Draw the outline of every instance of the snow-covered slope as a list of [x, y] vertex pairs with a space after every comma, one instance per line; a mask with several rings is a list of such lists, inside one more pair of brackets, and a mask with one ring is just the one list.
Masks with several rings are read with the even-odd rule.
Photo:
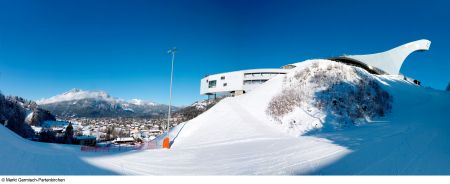
[[[119, 174], [186, 175], [212, 174], [216, 175], [249, 174], [450, 174], [450, 126], [449, 121], [450, 113], [450, 96], [448, 92], [435, 90], [417, 86], [395, 76], [367, 76], [377, 81], [380, 86], [392, 96], [392, 110], [381, 116], [376, 116], [366, 119], [365, 123], [359, 123], [349, 126], [328, 129], [318, 126], [311, 128], [307, 126], [294, 126], [275, 120], [267, 112], [270, 103], [274, 98], [282, 93], [289, 81], [289, 74], [287, 78], [280, 76], [274, 78], [248, 94], [233, 98], [226, 98], [209, 110], [192, 120], [179, 125], [170, 132], [173, 143], [171, 150], [149, 150], [116, 154], [82, 153], [71, 147], [57, 146], [28, 142], [13, 149], [0, 149], [0, 155], [19, 152], [29, 163], [40, 158], [49, 159], [34, 152], [26, 152], [30, 146], [45, 151], [63, 149], [59, 165], [32, 164], [33, 169], [22, 170], [14, 169], [14, 174], [25, 174], [54, 173], [61, 167], [81, 160], [97, 173], [106, 171]], [[333, 123], [336, 116], [332, 111], [323, 111], [321, 116], [310, 118], [308, 109], [304, 109], [307, 113], [288, 115], [282, 118], [300, 118], [306, 122], [319, 122], [325, 125]], [[289, 72], [302, 71], [316, 63], [321, 65], [333, 62], [321, 60], [298, 63], [296, 68]], [[0, 174], [8, 173], [8, 167], [16, 167], [12, 161], [8, 161], [0, 166]], [[72, 167], [69, 174], [81, 174], [86, 172], [85, 164], [79, 167]], [[320, 107], [314, 110], [315, 106], [299, 106], [299, 108], [311, 107], [311, 112], [321, 111]], [[20, 141], [7, 139], [3, 146]], [[19, 158], [8, 157], [16, 160], [22, 162]], [[6, 158], [0, 156], [1, 161]], [[72, 157], [63, 157], [68, 154]]]
[[72, 146], [34, 142], [24, 139], [8, 129], [0, 125], [0, 175], [16, 175], [20, 174], [35, 175], [66, 175], [73, 174], [98, 175], [115, 174], [114, 172], [96, 167], [88, 163], [80, 157], [79, 146]]

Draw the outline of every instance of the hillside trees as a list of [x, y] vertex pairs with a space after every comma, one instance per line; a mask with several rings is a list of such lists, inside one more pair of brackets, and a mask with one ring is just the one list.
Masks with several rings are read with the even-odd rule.
[[27, 124], [24, 122], [25, 118], [25, 110], [23, 106], [29, 105], [33, 104], [26, 101], [19, 97], [6, 97], [2, 94], [0, 92], [0, 114], [4, 120], [7, 128], [11, 130], [16, 133], [22, 137], [27, 138], [31, 138], [34, 136], [34, 132], [32, 128]]
[[265, 113], [281, 124], [288, 124], [291, 122], [283, 122], [285, 117], [291, 113], [299, 109], [304, 111], [312, 108], [324, 115], [322, 121], [327, 121], [328, 124], [335, 128], [344, 126], [357, 124], [371, 118], [380, 117], [391, 111], [392, 103], [392, 96], [380, 86], [376, 80], [367, 72], [359, 68], [353, 67], [338, 63], [323, 63], [314, 62], [308, 67], [302, 70], [297, 71], [285, 77], [282, 92], [271, 99]]

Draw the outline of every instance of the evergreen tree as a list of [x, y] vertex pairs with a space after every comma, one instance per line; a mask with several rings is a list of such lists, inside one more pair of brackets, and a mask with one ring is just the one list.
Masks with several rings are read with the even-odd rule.
[[69, 122], [69, 124], [66, 128], [64, 135], [64, 143], [67, 144], [72, 144], [73, 142], [73, 138], [74, 134], [73, 127], [71, 122]]
[[40, 132], [39, 137], [39, 141], [42, 142], [55, 143], [56, 141], [56, 136], [55, 132], [54, 132], [50, 129], [44, 129]]

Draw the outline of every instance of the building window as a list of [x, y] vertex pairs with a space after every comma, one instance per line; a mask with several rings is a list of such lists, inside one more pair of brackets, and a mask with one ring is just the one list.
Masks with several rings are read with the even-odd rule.
[[221, 80], [225, 80], [225, 76], [221, 76]]
[[227, 85], [227, 83], [223, 83], [223, 86], [226, 87]]
[[211, 80], [213, 81], [209, 81], [208, 86], [210, 88], [215, 88], [216, 86], [216, 80]]

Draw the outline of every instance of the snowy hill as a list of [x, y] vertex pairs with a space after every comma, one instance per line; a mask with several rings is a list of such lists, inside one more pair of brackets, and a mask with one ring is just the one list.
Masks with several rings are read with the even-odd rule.
[[[0, 149], [0, 174], [85, 174], [87, 170], [93, 173], [163, 175], [221, 175], [286, 174], [290, 175], [305, 174], [432, 174], [450, 174], [450, 123], [450, 96], [448, 92], [435, 90], [415, 85], [398, 76], [376, 76], [356, 68], [326, 60], [311, 60], [295, 64], [296, 68], [292, 69], [288, 75], [275, 77], [251, 92], [241, 96], [224, 99], [201, 115], [172, 129], [170, 133], [173, 144], [170, 150], [163, 149], [120, 153], [83, 153], [73, 147], [30, 142], [14, 138], [4, 129], [0, 129], [1, 136], [6, 138], [0, 144], [7, 149]], [[282, 107], [290, 106], [287, 110], [273, 111], [272, 104], [286, 94], [299, 101], [290, 101]], [[308, 70], [323, 73], [322, 69], [328, 70], [328, 66], [332, 66], [325, 78], [333, 79], [323, 80], [316, 74], [296, 75]], [[57, 164], [37, 164], [34, 160], [40, 160], [40, 163], [51, 160], [47, 154], [58, 149], [56, 158]], [[26, 151], [30, 147], [43, 150], [39, 153]], [[78, 163], [69, 170], [64, 167], [73, 163]], [[298, 93], [298, 88], [305, 93]], [[26, 165], [30, 168], [21, 170]], [[351, 99], [350, 94], [357, 97]], [[20, 159], [13, 155], [21, 155]], [[17, 165], [17, 161], [24, 164]], [[318, 76], [317, 80], [312, 76]], [[381, 112], [380, 107], [385, 111]]]
[[48, 110], [57, 116], [66, 117], [140, 117], [145, 117], [161, 115], [167, 113], [168, 105], [158, 104], [151, 102], [138, 99], [134, 99], [127, 101], [113, 97], [104, 91], [88, 91], [77, 89], [73, 89], [62, 94], [46, 99], [37, 100], [37, 104], [41, 107]]

